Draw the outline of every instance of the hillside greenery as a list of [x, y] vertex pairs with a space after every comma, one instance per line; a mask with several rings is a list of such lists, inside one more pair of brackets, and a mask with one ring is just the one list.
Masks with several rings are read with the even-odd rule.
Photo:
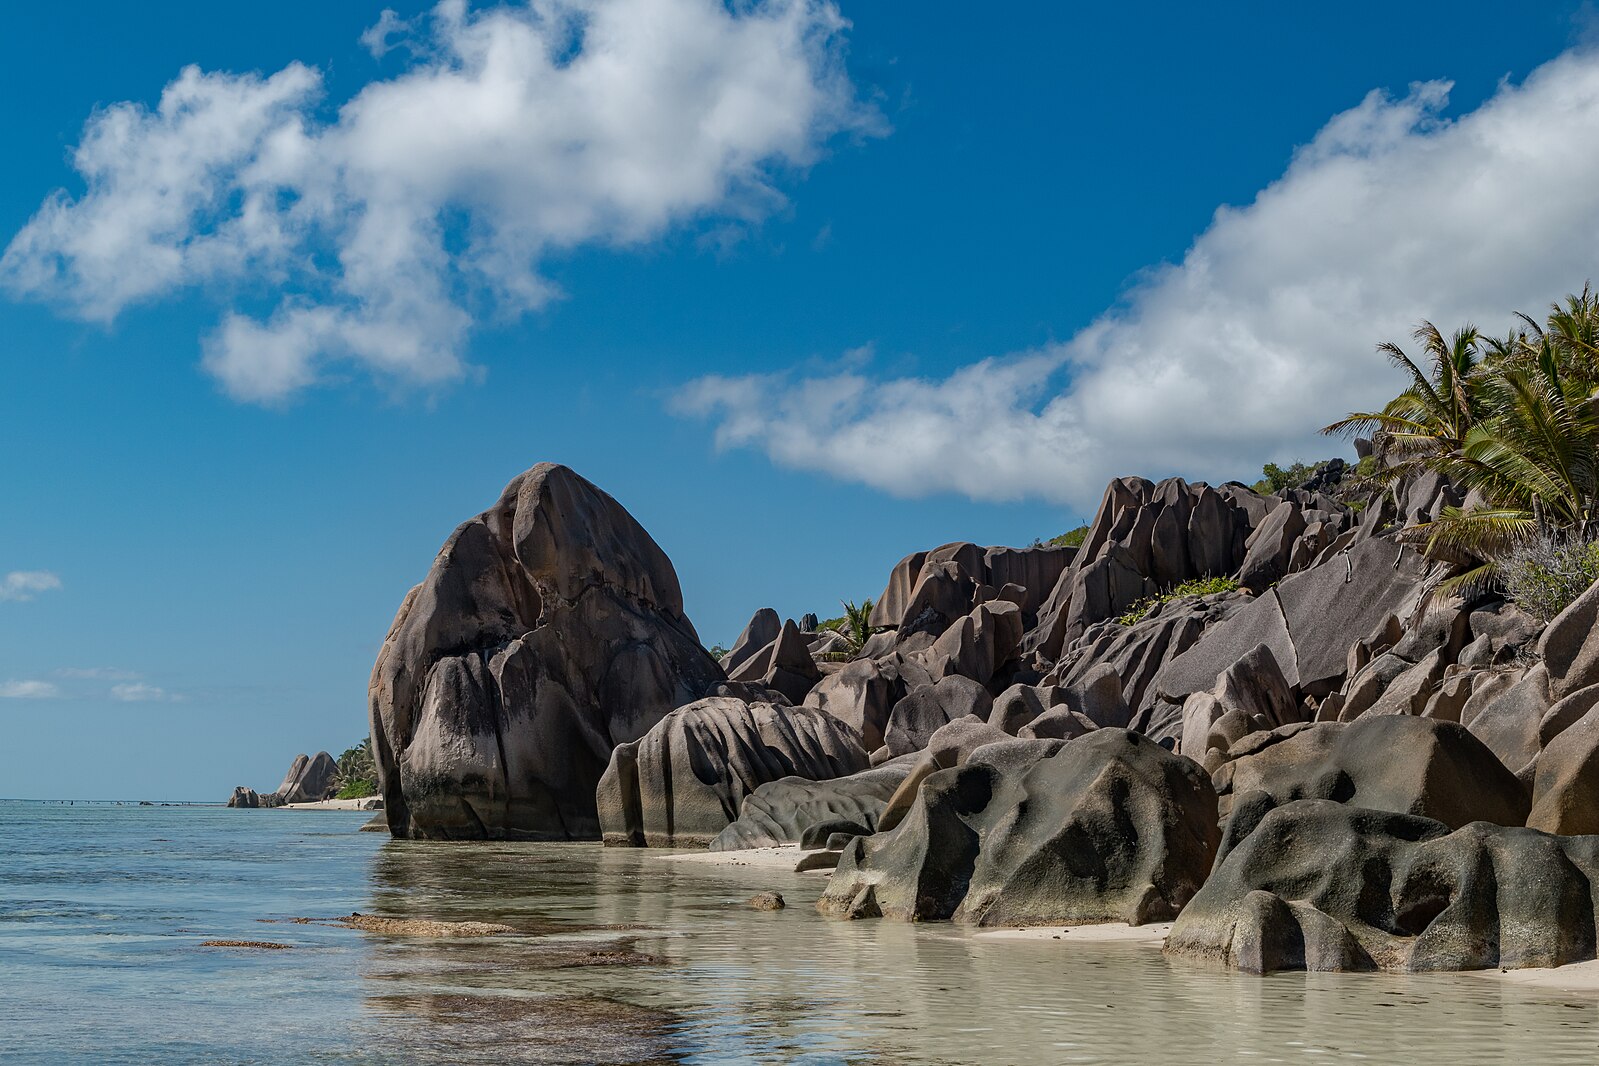
[[339, 788], [336, 798], [343, 799], [362, 798], [375, 795], [379, 792], [379, 777], [372, 748], [372, 742], [369, 736], [359, 744], [348, 749], [338, 757], [335, 780]]

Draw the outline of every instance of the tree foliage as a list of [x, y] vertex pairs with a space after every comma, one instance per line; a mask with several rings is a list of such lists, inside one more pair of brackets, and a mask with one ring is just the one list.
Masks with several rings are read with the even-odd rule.
[[370, 736], [360, 743], [348, 749], [337, 758], [335, 783], [339, 785], [338, 798], [358, 798], [375, 794], [379, 791], [377, 784], [379, 777], [373, 753], [372, 742]]
[[1434, 557], [1474, 559], [1478, 564], [1453, 580], [1456, 585], [1502, 584], [1507, 562], [1523, 547], [1541, 539], [1571, 543], [1595, 540], [1599, 501], [1599, 297], [1587, 286], [1552, 306], [1542, 323], [1518, 313], [1515, 327], [1503, 338], [1486, 337], [1469, 324], [1447, 335], [1430, 322], [1414, 331], [1423, 353], [1418, 361], [1394, 343], [1379, 348], [1407, 377], [1407, 387], [1380, 411], [1357, 412], [1323, 429], [1332, 434], [1372, 433], [1385, 459], [1366, 479], [1376, 487], [1392, 486], [1409, 477], [1433, 471], [1449, 479], [1467, 496], [1464, 506], [1445, 508], [1436, 518], [1411, 530]]

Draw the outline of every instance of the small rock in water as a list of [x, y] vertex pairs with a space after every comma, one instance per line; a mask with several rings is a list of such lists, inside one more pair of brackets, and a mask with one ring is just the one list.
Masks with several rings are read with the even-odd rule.
[[208, 940], [201, 943], [201, 947], [234, 948], [268, 950], [284, 950], [290, 948], [288, 944], [263, 941], [239, 940]]
[[752, 897], [748, 902], [748, 906], [760, 910], [774, 911], [784, 909], [786, 905], [781, 894], [773, 892], [763, 892]]

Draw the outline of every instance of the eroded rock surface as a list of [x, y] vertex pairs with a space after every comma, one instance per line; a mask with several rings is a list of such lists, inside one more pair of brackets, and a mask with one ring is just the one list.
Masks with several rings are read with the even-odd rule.
[[791, 776], [823, 781], [866, 770], [869, 758], [854, 730], [819, 709], [775, 706], [722, 697], [704, 699], [673, 711], [639, 741], [618, 744], [598, 788], [597, 805], [605, 844], [662, 847], [704, 847], [736, 819], [746, 797], [762, 785]]
[[850, 840], [818, 908], [828, 915], [857, 918], [882, 916], [910, 921], [952, 919], [977, 925], [1124, 922], [1138, 924], [1173, 917], [1202, 884], [1217, 847], [1216, 798], [1208, 777], [1198, 765], [1124, 729], [1101, 729], [1071, 742], [1010, 740], [981, 747], [955, 769], [939, 771], [924, 780], [909, 815], [893, 832]]
[[459, 527], [446, 541], [425, 581], [406, 597], [379, 654], [369, 688], [372, 734], [390, 829], [399, 838], [597, 839], [596, 788], [616, 744], [637, 740], [671, 710], [698, 698], [723, 677], [684, 614], [677, 576], [665, 554], [618, 502], [566, 467], [543, 463], [513, 480], [493, 507]]
[[1218, 867], [1178, 918], [1166, 945], [1167, 953], [1256, 973], [1293, 969], [1423, 971], [1556, 966], [1595, 957], [1593, 878], [1599, 870], [1599, 836], [1564, 837], [1477, 821], [1453, 831], [1433, 819], [1305, 799], [1274, 810]]

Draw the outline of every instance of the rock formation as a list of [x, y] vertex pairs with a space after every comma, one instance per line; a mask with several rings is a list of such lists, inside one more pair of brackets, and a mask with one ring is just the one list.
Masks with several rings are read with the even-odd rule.
[[746, 797], [738, 815], [709, 845], [711, 851], [727, 851], [801, 842], [810, 831], [819, 826], [855, 827], [874, 832], [880, 815], [888, 801], [909, 774], [918, 756], [909, 755], [845, 777], [818, 782], [792, 776], [765, 784]]
[[[1431, 475], [1407, 479], [1391, 494], [1350, 501], [1342, 467], [1329, 464], [1303, 485], [1265, 496], [1241, 485], [1115, 480], [1079, 548], [1007, 549], [957, 542], [907, 556], [892, 569], [864, 645], [760, 609], [719, 665], [698, 646], [667, 557], [615, 501], [565, 468], [543, 465], [515, 479], [495, 506], [457, 529], [399, 613], [375, 665], [370, 692], [374, 742], [392, 833], [415, 838], [605, 839], [609, 843], [734, 849], [800, 843], [803, 869], [836, 868], [817, 907], [827, 915], [1014, 925], [1177, 919], [1168, 951], [1241, 969], [1444, 969], [1555, 964], [1594, 956], [1593, 888], [1599, 819], [1599, 584], [1546, 626], [1501, 597], [1450, 593], [1456, 561], [1424, 557], [1406, 530], [1462, 500], [1456, 488]], [[320, 757], [300, 760], [280, 791], [299, 798], [326, 789]], [[232, 806], [276, 802], [241, 788]]]
[[690, 702], [723, 678], [684, 614], [677, 576], [666, 556], [638, 523], [612, 498], [564, 466], [543, 463], [513, 480], [493, 507], [460, 526], [446, 541], [426, 579], [406, 596], [376, 660], [369, 691], [372, 734], [390, 830], [399, 838], [583, 839], [600, 836], [595, 791], [616, 744], [638, 740], [674, 708]]
[[331, 798], [337, 793], [337, 764], [328, 752], [322, 751], [312, 758], [302, 754], [297, 756], [276, 792], [277, 799], [280, 804], [317, 802]]
[[960, 767], [927, 776], [908, 817], [891, 833], [851, 840], [817, 907], [827, 914], [844, 917], [887, 917], [913, 921], [951, 919], [977, 925], [1118, 922], [1137, 924], [1174, 917], [1203, 882], [1217, 847], [1216, 797], [1201, 767], [1126, 729], [1102, 729], [1071, 742], [1007, 740], [976, 749]]
[[617, 744], [598, 788], [598, 812], [604, 840], [608, 845], [667, 847], [705, 846], [737, 818], [744, 798], [764, 784], [791, 777], [825, 781], [867, 769], [867, 754], [854, 730], [822, 711], [715, 697], [697, 701], [671, 712], [639, 741]]
[[1271, 811], [1238, 847], [1229, 852], [1179, 917], [1165, 947], [1170, 955], [1209, 961], [1255, 974], [1287, 969], [1420, 971], [1552, 966], [1595, 957], [1594, 879], [1599, 873], [1599, 836], [1564, 837], [1477, 821], [1455, 830], [1431, 819], [1320, 800], [1300, 800]]

